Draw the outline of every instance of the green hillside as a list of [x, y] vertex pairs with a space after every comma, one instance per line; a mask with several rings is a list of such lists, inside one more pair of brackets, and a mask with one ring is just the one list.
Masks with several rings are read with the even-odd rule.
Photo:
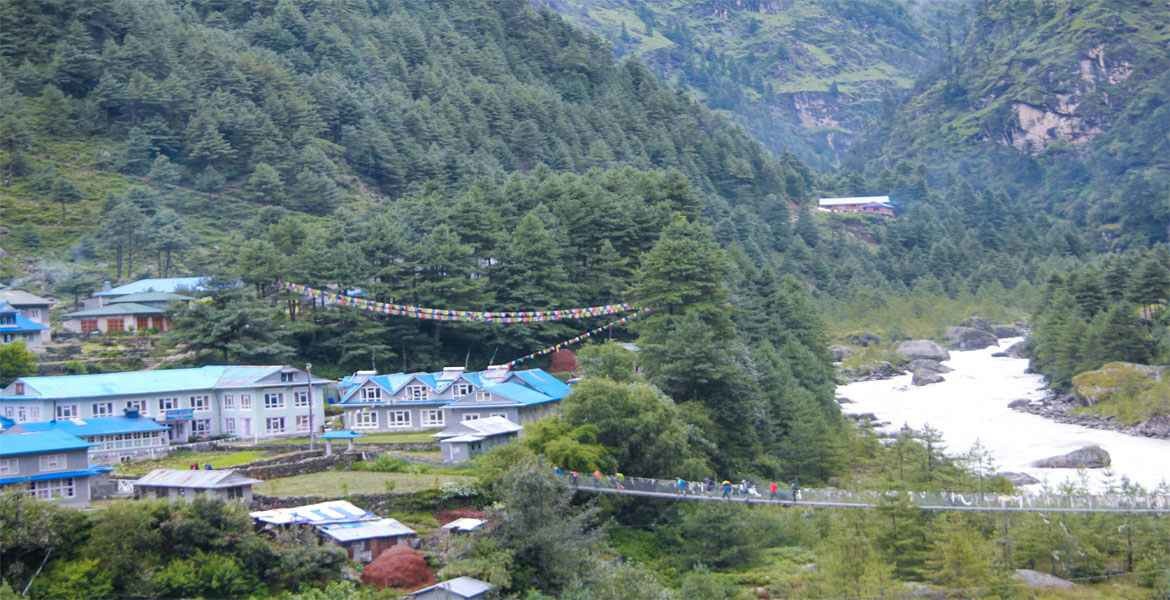
[[856, 138], [875, 125], [884, 105], [908, 90], [931, 63], [942, 30], [931, 26], [950, 17], [961, 2], [917, 3], [891, 0], [831, 1], [794, 0], [788, 2], [712, 0], [698, 2], [603, 0], [541, 0], [538, 4], [549, 6], [570, 20], [607, 37], [618, 56], [635, 56], [712, 108], [727, 113], [775, 153], [792, 152], [812, 166], [833, 166]]
[[957, 176], [980, 186], [1006, 187], [1019, 203], [1068, 218], [1076, 225], [1088, 227], [1099, 248], [1166, 241], [1170, 222], [1170, 141], [1165, 133], [1170, 129], [1170, 5], [1143, 1], [1009, 1], [981, 2], [967, 27], [968, 34], [949, 49], [942, 65], [916, 85], [913, 95], [890, 116], [887, 126], [855, 149], [852, 165], [871, 173], [903, 163], [924, 165], [935, 183]]

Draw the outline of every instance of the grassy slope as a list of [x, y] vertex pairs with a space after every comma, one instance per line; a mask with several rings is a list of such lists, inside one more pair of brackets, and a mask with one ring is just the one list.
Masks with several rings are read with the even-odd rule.
[[439, 474], [384, 473], [352, 471], [327, 471], [323, 472], [270, 480], [258, 485], [255, 489], [257, 493], [276, 496], [327, 496], [331, 497], [348, 494], [408, 493], [438, 488], [446, 483], [469, 484], [476, 482], [474, 477], [459, 475]]

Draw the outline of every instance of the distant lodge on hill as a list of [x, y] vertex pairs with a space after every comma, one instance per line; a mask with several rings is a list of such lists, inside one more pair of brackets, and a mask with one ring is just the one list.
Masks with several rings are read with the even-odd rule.
[[828, 198], [819, 198], [818, 207], [820, 211], [835, 213], [852, 213], [875, 214], [890, 217], [895, 217], [894, 208], [890, 201], [889, 196], [865, 196], [863, 197]]

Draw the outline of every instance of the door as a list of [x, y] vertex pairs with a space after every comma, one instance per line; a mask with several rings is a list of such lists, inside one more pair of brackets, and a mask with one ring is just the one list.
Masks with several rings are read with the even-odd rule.
[[170, 436], [170, 441], [173, 443], [185, 443], [187, 439], [186, 423], [182, 422], [171, 422], [171, 428], [169, 432]]
[[240, 435], [243, 437], [252, 436], [252, 418], [245, 417], [241, 419]]

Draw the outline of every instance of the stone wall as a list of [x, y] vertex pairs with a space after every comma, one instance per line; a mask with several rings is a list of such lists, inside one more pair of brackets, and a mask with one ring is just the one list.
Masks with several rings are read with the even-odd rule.
[[[409, 443], [381, 443], [373, 444], [359, 443], [355, 444], [355, 450], [367, 453], [380, 453], [389, 451], [418, 452], [434, 452], [440, 449], [437, 442], [411, 442]], [[264, 449], [282, 452], [308, 451], [309, 444], [284, 444], [277, 442], [272, 442], [264, 445]], [[334, 452], [344, 452], [348, 445], [344, 440], [333, 443]], [[243, 444], [233, 445], [232, 449], [253, 449], [257, 446]], [[318, 451], [322, 451], [324, 444], [319, 441], [316, 446]]]
[[259, 461], [236, 469], [246, 476], [266, 480], [331, 470], [337, 468], [345, 468], [364, 458], [360, 453], [346, 454], [342, 453], [329, 456], [311, 456], [297, 460], [277, 462], [271, 460], [267, 461]]

